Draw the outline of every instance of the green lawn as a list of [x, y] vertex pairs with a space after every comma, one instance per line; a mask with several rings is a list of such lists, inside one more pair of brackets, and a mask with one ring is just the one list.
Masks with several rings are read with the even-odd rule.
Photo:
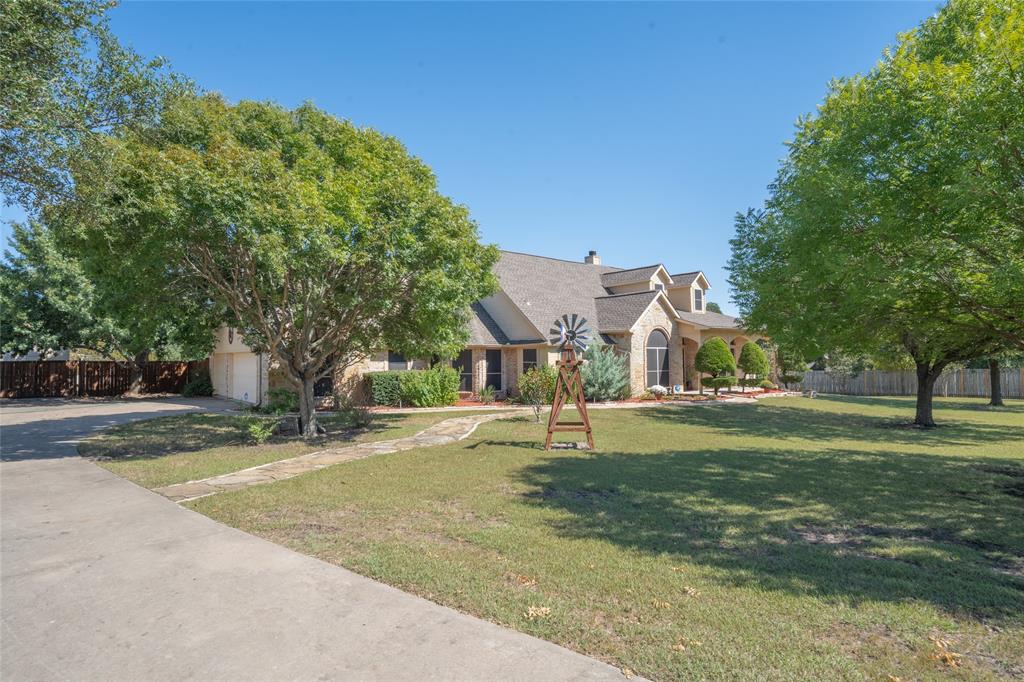
[[591, 412], [599, 451], [542, 451], [543, 427], [523, 418], [485, 424], [459, 444], [371, 457], [268, 485], [197, 500], [189, 506], [218, 520], [434, 600], [567, 646], [656, 679], [911, 679], [1019, 677], [1024, 674], [1024, 402], [993, 411], [976, 400], [937, 400], [936, 419], [945, 426], [927, 432], [900, 427], [914, 407], [907, 399], [780, 398], [753, 405], [713, 405]]
[[377, 414], [369, 428], [355, 428], [343, 417], [320, 417], [321, 422], [328, 431], [327, 437], [309, 443], [298, 439], [274, 439], [262, 445], [247, 445], [246, 417], [237, 415], [189, 414], [127, 424], [111, 428], [81, 443], [78, 450], [85, 457], [95, 458], [99, 465], [144, 487], [151, 488], [205, 478], [332, 447], [396, 438], [414, 434], [444, 419], [477, 412], [460, 412], [456, 415], [441, 413], [401, 414]]

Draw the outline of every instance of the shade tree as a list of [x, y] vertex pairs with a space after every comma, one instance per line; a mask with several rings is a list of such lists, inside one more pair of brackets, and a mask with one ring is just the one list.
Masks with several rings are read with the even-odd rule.
[[953, 0], [915, 30], [905, 33], [869, 74], [834, 81], [816, 114], [799, 120], [795, 136], [764, 207], [738, 215], [728, 272], [744, 322], [808, 358], [832, 352], [869, 355], [898, 346], [913, 359], [918, 385], [915, 424], [933, 427], [932, 395], [936, 379], [950, 364], [1024, 345], [1024, 167], [1024, 90], [1018, 85], [1024, 62], [1024, 6], [1009, 0]]

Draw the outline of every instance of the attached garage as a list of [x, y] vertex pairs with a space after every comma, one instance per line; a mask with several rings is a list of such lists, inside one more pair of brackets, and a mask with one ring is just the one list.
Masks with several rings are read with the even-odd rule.
[[252, 404], [261, 404], [265, 396], [267, 385], [267, 361], [266, 356], [252, 352], [231, 329], [221, 328], [218, 332], [216, 345], [210, 357], [211, 378], [216, 395]]

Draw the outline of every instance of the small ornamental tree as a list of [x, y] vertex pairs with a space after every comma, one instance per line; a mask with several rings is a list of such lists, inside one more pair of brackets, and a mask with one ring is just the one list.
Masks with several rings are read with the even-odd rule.
[[779, 374], [778, 380], [788, 389], [791, 383], [798, 383], [802, 381], [803, 377], [803, 372], [806, 370], [807, 364], [799, 354], [788, 348], [778, 348], [776, 357]]
[[585, 363], [581, 370], [586, 398], [592, 401], [603, 402], [621, 399], [627, 395], [629, 390], [628, 367], [626, 357], [617, 353], [612, 346], [600, 344], [594, 344], [588, 347], [584, 355]]
[[522, 401], [533, 409], [537, 421], [539, 422], [542, 406], [552, 404], [557, 374], [554, 368], [546, 365], [542, 365], [530, 369], [519, 376], [517, 385]]
[[744, 388], [749, 384], [749, 375], [754, 375], [758, 378], [754, 382], [767, 378], [770, 370], [770, 364], [767, 356], [761, 347], [756, 343], [749, 341], [743, 345], [737, 365], [743, 373], [741, 384]]
[[[720, 388], [733, 385], [735, 378], [732, 376], [736, 369], [736, 362], [726, 342], [721, 337], [714, 337], [703, 344], [696, 353], [694, 363], [696, 369], [701, 373], [712, 375], [701, 379], [702, 386], [708, 386], [713, 388], [716, 396]], [[722, 381], [706, 381], [706, 379], [720, 380]], [[725, 381], [730, 378], [733, 381]]]

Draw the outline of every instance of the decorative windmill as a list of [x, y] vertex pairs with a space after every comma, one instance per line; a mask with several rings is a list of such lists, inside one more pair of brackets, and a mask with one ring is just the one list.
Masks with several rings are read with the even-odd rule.
[[[545, 450], [551, 449], [553, 433], [557, 431], [582, 431], [586, 433], [589, 448], [594, 449], [592, 430], [587, 411], [580, 368], [585, 361], [577, 356], [577, 351], [582, 354], [586, 349], [590, 331], [586, 326], [586, 319], [574, 314], [570, 317], [567, 313], [555, 321], [554, 326], [548, 331], [551, 335], [550, 343], [560, 348], [561, 356], [556, 365], [558, 369], [552, 406], [549, 418]], [[566, 422], [558, 421], [562, 409], [570, 398], [574, 404], [580, 417], [580, 421]]]

